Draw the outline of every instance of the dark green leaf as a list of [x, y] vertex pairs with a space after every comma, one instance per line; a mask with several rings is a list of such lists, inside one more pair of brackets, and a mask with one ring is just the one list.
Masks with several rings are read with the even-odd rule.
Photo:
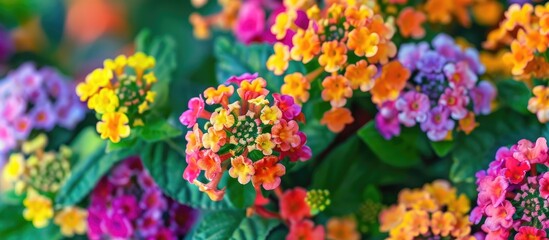
[[265, 239], [273, 228], [280, 224], [280, 222], [276, 220], [272, 220], [265, 219], [255, 216], [248, 218], [245, 215], [244, 211], [225, 210], [223, 211], [217, 211], [206, 214], [198, 226], [192, 239], [202, 240], [206, 239], [211, 240], [225, 240], [229, 239], [234, 240], [246, 240]]
[[47, 239], [61, 239], [59, 228], [52, 222], [47, 226], [41, 229], [35, 228], [30, 221], [25, 220], [23, 217], [24, 206], [20, 205], [13, 205], [0, 202], [0, 238], [4, 240], [24, 240]]
[[107, 141], [107, 146], [106, 151], [107, 153], [133, 147], [138, 141], [137, 137], [134, 135], [136, 135], [134, 130], [131, 135], [127, 138], [121, 139], [120, 142], [116, 143], [110, 142], [112, 141]]
[[384, 139], [379, 133], [375, 126], [375, 122], [371, 121], [358, 131], [358, 134], [361, 138], [383, 162], [398, 167], [410, 167], [419, 164], [421, 160], [419, 152], [416, 146], [417, 142], [421, 140], [421, 136], [417, 132], [412, 129], [403, 129], [401, 135], [390, 140]]
[[243, 209], [251, 206], [254, 202], [256, 193], [254, 188], [251, 183], [244, 185], [238, 182], [237, 178], [228, 178], [226, 193], [225, 197], [228, 197], [229, 201], [231, 202], [233, 206]]
[[145, 126], [141, 127], [139, 131], [138, 130], [138, 135], [144, 140], [148, 142], [154, 142], [173, 138], [181, 135], [182, 131], [176, 128], [164, 120], [159, 120], [154, 122], [145, 124]]
[[453, 149], [454, 145], [454, 141], [441, 141], [437, 142], [430, 142], [432, 147], [437, 155], [437, 156], [442, 157], [446, 156]]
[[253, 161], [257, 161], [263, 158], [264, 156], [264, 155], [261, 151], [257, 150], [252, 150], [254, 151], [249, 152], [248, 157]]
[[212, 201], [205, 193], [200, 192], [196, 186], [184, 180], [182, 176], [187, 164], [186, 163], [183, 150], [178, 148], [178, 146], [184, 146], [184, 143], [180, 144], [171, 143], [171, 141], [169, 146], [166, 142], [159, 142], [148, 145], [142, 149], [141, 156], [143, 163], [164, 193], [181, 203], [197, 208], [213, 210], [228, 209], [232, 208], [228, 198], [225, 197], [222, 201], [216, 202]]
[[528, 105], [528, 101], [532, 95], [530, 89], [526, 86], [524, 82], [513, 80], [505, 80], [497, 82], [498, 96], [500, 102], [514, 110], [520, 113], [529, 114], [527, 107]]

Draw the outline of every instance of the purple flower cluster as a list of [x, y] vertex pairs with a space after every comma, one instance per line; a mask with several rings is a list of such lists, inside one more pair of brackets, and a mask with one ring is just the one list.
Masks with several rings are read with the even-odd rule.
[[409, 127], [419, 124], [420, 128], [427, 133], [428, 138], [433, 141], [443, 141], [455, 127], [457, 121], [464, 119], [470, 114], [487, 114], [491, 112], [490, 104], [495, 97], [496, 91], [494, 87], [486, 81], [478, 81], [478, 76], [484, 73], [485, 69], [479, 60], [478, 52], [474, 48], [461, 49], [452, 38], [444, 34], [440, 34], [433, 39], [431, 46], [426, 42], [403, 44], [399, 50], [398, 59], [412, 74], [411, 80], [396, 101], [384, 104], [376, 117], [376, 125], [381, 134], [388, 139], [400, 133], [400, 124]]
[[47, 67], [37, 70], [33, 64], [28, 63], [22, 65], [17, 69], [9, 73], [4, 79], [0, 80], [0, 120], [0, 156], [4, 156], [8, 152], [17, 146], [17, 142], [25, 140], [33, 130], [38, 130], [51, 131], [56, 125], [69, 129], [74, 128], [84, 117], [86, 108], [80, 102], [74, 91], [74, 85], [70, 83], [67, 79], [54, 69]]
[[138, 157], [130, 157], [111, 170], [110, 174], [102, 179], [96, 186], [91, 195], [91, 201], [88, 211], [88, 238], [93, 239], [105, 239], [105, 237], [116, 239], [178, 239], [189, 231], [198, 216], [198, 212], [191, 208], [180, 204], [164, 195], [144, 167]]

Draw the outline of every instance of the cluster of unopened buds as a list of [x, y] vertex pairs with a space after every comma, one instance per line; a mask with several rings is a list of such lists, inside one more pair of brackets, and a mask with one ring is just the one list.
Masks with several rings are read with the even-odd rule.
[[496, 152], [495, 160], [491, 162], [488, 169], [477, 173], [477, 188], [478, 194], [477, 205], [471, 213], [471, 221], [477, 224], [482, 223], [482, 230], [487, 233], [487, 239], [508, 239], [514, 235], [514, 239], [547, 239], [547, 232], [549, 228], [549, 200], [549, 174], [546, 169], [549, 164], [547, 142], [545, 138], [538, 138], [534, 144], [525, 138], [509, 148], [503, 147]]
[[446, 238], [457, 239], [476, 239], [471, 235], [471, 223], [467, 214], [470, 209], [470, 203], [468, 198], [463, 194], [457, 196], [457, 190], [451, 186], [449, 182], [442, 180], [438, 180], [430, 184], [426, 184], [422, 189], [405, 189], [400, 192], [398, 199], [398, 204], [385, 209], [381, 212], [379, 217], [380, 223], [380, 231], [389, 233], [389, 239], [442, 239]]
[[15, 70], [9, 73], [5, 78], [0, 81], [0, 112], [1, 116], [0, 123], [0, 159], [4, 158], [7, 153], [17, 148], [21, 142], [27, 140], [33, 131], [51, 131], [54, 127], [58, 126], [69, 129], [73, 129], [83, 118], [85, 113], [85, 109], [74, 94], [74, 85], [71, 85], [66, 78], [54, 69], [48, 67], [44, 67], [38, 70], [33, 64], [25, 63]]
[[66, 147], [61, 147], [60, 152], [44, 151], [47, 144], [47, 137], [42, 134], [29, 141], [22, 143], [22, 152], [12, 154], [3, 170], [2, 177], [4, 181], [12, 185], [16, 194], [25, 196], [23, 203], [25, 209], [22, 216], [29, 221], [37, 228], [43, 228], [49, 225], [53, 217], [55, 224], [59, 226], [63, 236], [69, 237], [78, 234], [83, 234], [87, 231], [84, 221], [87, 215], [87, 211], [74, 206], [65, 207], [60, 210], [53, 209], [53, 200], [62, 185], [68, 177], [70, 173], [70, 160], [72, 153], [70, 149]]
[[[306, 65], [316, 64], [320, 65], [318, 69], [305, 76], [298, 72], [287, 74], [280, 93], [292, 96], [300, 104], [308, 101], [310, 93], [312, 81], [322, 78], [321, 96], [324, 101], [330, 102], [331, 110], [325, 112], [322, 121], [331, 131], [340, 132], [345, 125], [354, 121], [349, 109], [345, 108], [348, 99], [352, 97], [354, 89], [366, 92], [375, 88], [376, 82], [383, 82], [383, 78], [376, 80], [378, 73], [378, 68], [375, 64], [383, 65], [389, 62], [389, 58], [396, 56], [396, 46], [391, 40], [394, 33], [394, 26], [390, 21], [386, 22], [381, 15], [376, 13], [367, 5], [359, 2], [327, 3], [324, 10], [315, 5], [307, 8], [306, 12], [296, 6], [290, 5], [286, 6], [286, 11], [277, 15], [275, 24], [270, 28], [278, 41], [274, 46], [274, 54], [266, 61], [267, 68], [277, 75], [281, 75], [285, 73], [291, 61], [296, 61]], [[287, 41], [289, 35], [292, 41]]]
[[[526, 3], [522, 5], [516, 4], [512, 4], [505, 13], [505, 17], [498, 27], [490, 33], [484, 47], [488, 49], [494, 49], [502, 45], [510, 47], [510, 52], [505, 53], [501, 59], [507, 63], [512, 67], [511, 72], [517, 79], [524, 81], [533, 88], [534, 97], [532, 97], [528, 104], [529, 111], [536, 114], [540, 122], [545, 123], [549, 121], [549, 102], [547, 98], [549, 91], [546, 80], [549, 75], [549, 53], [547, 49], [549, 45], [549, 3], [542, 4], [534, 6], [530, 3]], [[534, 86], [539, 81], [546, 83], [542, 85]]]
[[114, 144], [130, 135], [132, 127], [144, 126], [144, 115], [150, 108], [156, 97], [156, 92], [150, 90], [157, 79], [152, 70], [155, 66], [155, 58], [140, 52], [138, 52], [129, 57], [121, 55], [114, 59], [108, 59], [104, 61], [104, 68], [100, 68], [96, 69], [86, 76], [85, 82], [79, 83], [75, 91], [82, 101], [87, 101], [88, 108], [95, 111], [98, 117], [101, 121], [97, 123], [96, 128], [102, 139], [110, 139]]
[[433, 39], [431, 46], [426, 42], [403, 44], [399, 52], [398, 61], [409, 70], [411, 80], [404, 84], [398, 83], [400, 92], [395, 94], [395, 99], [388, 98], [378, 102], [379, 112], [376, 117], [376, 125], [381, 134], [387, 139], [400, 134], [400, 124], [410, 128], [418, 123], [431, 141], [438, 141], [450, 139], [456, 126], [455, 121], [459, 122], [459, 129], [468, 134], [475, 129], [478, 124], [475, 120], [476, 115], [487, 114], [491, 113], [491, 104], [496, 95], [496, 89], [492, 84], [486, 81], [478, 81], [478, 76], [484, 72], [484, 66], [480, 63], [477, 51], [472, 48], [461, 49], [450, 36], [440, 34]]
[[[189, 109], [181, 115], [180, 120], [182, 124], [192, 129], [186, 135], [187, 144], [186, 149], [186, 158], [187, 166], [184, 172], [183, 178], [196, 185], [213, 200], [218, 201], [223, 198], [225, 190], [217, 187], [225, 171], [229, 172], [230, 177], [238, 179], [238, 183], [245, 184], [251, 182], [257, 190], [262, 186], [267, 190], [272, 190], [280, 185], [281, 178], [286, 172], [286, 167], [280, 162], [287, 157], [293, 162], [298, 161], [307, 161], [311, 156], [311, 150], [306, 144], [307, 139], [304, 133], [300, 131], [298, 122], [305, 120], [300, 106], [295, 103], [292, 97], [286, 95], [274, 94], [270, 95], [266, 87], [266, 81], [256, 75], [247, 74], [242, 77], [233, 77], [225, 84], [220, 85], [216, 88], [210, 87], [204, 91], [203, 96], [192, 98], [188, 103]], [[205, 184], [197, 178], [203, 170], [209, 183]], [[199, 119], [204, 119], [205, 123], [198, 124]], [[235, 87], [230, 83], [236, 83], [237, 87], [235, 96]]]
[[198, 217], [198, 212], [191, 208], [180, 204], [164, 195], [158, 186], [137, 157], [131, 157], [122, 161], [118, 166], [114, 167], [108, 175], [101, 179], [91, 194], [91, 202], [88, 208], [89, 214], [87, 220], [88, 236], [91, 239], [178, 239], [188, 233], [192, 225]]

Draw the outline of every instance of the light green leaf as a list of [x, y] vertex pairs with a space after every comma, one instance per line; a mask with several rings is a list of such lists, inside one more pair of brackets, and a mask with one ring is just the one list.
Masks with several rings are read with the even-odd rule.
[[454, 146], [454, 141], [441, 141], [437, 142], [430, 142], [431, 145], [434, 151], [439, 157], [443, 157], [450, 153], [452, 150]]
[[279, 221], [271, 219], [265, 219], [255, 216], [248, 218], [245, 215], [244, 211], [227, 210], [223, 211], [217, 211], [206, 214], [198, 226], [192, 238], [192, 239], [203, 240], [248, 240], [265, 239], [273, 228], [280, 224]]
[[142, 139], [148, 142], [155, 142], [176, 137], [181, 135], [182, 131], [176, 128], [164, 120], [158, 120], [152, 123], [148, 123], [144, 126], [139, 129], [138, 134]]

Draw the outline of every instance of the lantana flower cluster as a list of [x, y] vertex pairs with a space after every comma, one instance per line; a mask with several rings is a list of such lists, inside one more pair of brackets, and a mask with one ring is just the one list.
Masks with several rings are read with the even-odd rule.
[[[532, 6], [529, 2], [523, 5], [515, 4], [511, 5], [505, 13], [505, 19], [500, 23], [499, 27], [490, 33], [487, 40], [484, 44], [484, 48], [493, 49], [503, 44], [510, 47], [510, 51], [503, 55], [501, 60], [508, 63], [512, 66], [511, 72], [516, 78], [524, 81], [530, 86], [534, 85], [534, 80], [541, 80], [545, 83], [546, 78], [549, 77], [549, 53], [547, 49], [549, 45], [549, 4]], [[540, 122], [545, 123], [549, 121], [549, 101], [547, 101], [547, 97], [549, 90], [546, 85], [539, 85], [532, 88], [534, 96], [530, 100], [528, 104], [529, 111], [536, 114]]]
[[468, 134], [477, 126], [475, 116], [491, 113], [491, 103], [496, 95], [495, 87], [487, 81], [478, 81], [478, 76], [484, 72], [484, 67], [479, 61], [477, 51], [472, 48], [461, 49], [448, 35], [440, 34], [433, 39], [431, 46], [426, 42], [403, 44], [400, 49], [398, 57], [399, 61], [412, 73], [409, 81], [399, 94], [397, 99], [385, 101], [378, 105], [380, 110], [376, 117], [376, 125], [381, 134], [387, 139], [400, 134], [400, 125], [412, 127], [418, 124], [431, 141], [439, 141], [451, 138], [454, 129], [459, 123], [459, 129]]
[[[306, 145], [307, 139], [306, 135], [299, 130], [298, 122], [304, 119], [300, 106], [295, 103], [293, 98], [286, 95], [274, 94], [270, 95], [266, 87], [266, 81], [256, 75], [247, 74], [240, 77], [234, 77], [229, 79], [228, 83], [206, 89], [202, 96], [193, 98], [188, 102], [189, 109], [181, 115], [180, 120], [182, 124], [192, 129], [186, 135], [187, 144], [186, 149], [186, 158], [187, 166], [183, 174], [183, 178], [199, 187], [200, 191], [207, 193], [212, 200], [219, 201], [224, 197], [225, 189], [219, 189], [218, 185], [225, 171], [243, 185], [251, 182], [256, 189], [262, 187], [267, 190], [273, 190], [280, 185], [281, 178], [286, 172], [286, 168], [281, 162], [284, 158], [288, 157], [290, 161], [307, 161], [311, 156], [311, 149]], [[206, 183], [198, 179], [201, 172], [204, 172], [204, 178], [210, 182]], [[200, 119], [205, 119], [205, 124], [196, 123]], [[237, 83], [236, 95], [235, 89], [231, 82]]]
[[95, 127], [103, 140], [109, 138], [111, 142], [116, 143], [130, 135], [132, 127], [144, 126], [144, 117], [150, 108], [156, 97], [156, 92], [151, 90], [152, 86], [158, 80], [152, 70], [155, 66], [155, 59], [141, 52], [138, 52], [129, 57], [121, 55], [113, 59], [108, 59], [104, 61], [104, 68], [99, 68], [94, 70], [86, 76], [85, 81], [77, 85], [76, 92], [81, 101], [86, 101], [88, 108], [95, 111], [100, 120]]
[[118, 239], [179, 239], [188, 233], [198, 216], [198, 212], [191, 208], [180, 204], [164, 195], [137, 157], [131, 157], [124, 160], [111, 170], [109, 174], [101, 179], [91, 194], [91, 201], [88, 210], [89, 214], [87, 218], [88, 235], [89, 239], [103, 239], [107, 238]]
[[379, 215], [380, 227], [380, 231], [389, 233], [389, 239], [438, 239], [442, 238], [461, 239], [476, 239], [470, 235], [471, 233], [471, 223], [469, 219], [468, 213], [470, 209], [470, 201], [464, 194], [458, 195], [457, 190], [444, 180], [438, 180], [426, 185], [419, 189], [405, 189], [400, 192], [398, 198], [398, 204], [383, 210]]
[[9, 152], [16, 149], [23, 141], [27, 140], [31, 132], [35, 131], [39, 132], [50, 131], [57, 126], [69, 129], [73, 129], [83, 118], [85, 113], [85, 109], [74, 94], [74, 86], [70, 84], [67, 79], [53, 68], [45, 67], [38, 70], [32, 63], [25, 63], [15, 70], [11, 71], [4, 79], [0, 80], [0, 130], [0, 159], [4, 158]]
[[[394, 33], [394, 27], [391, 21], [386, 22], [382, 16], [376, 13], [366, 4], [358, 1], [354, 3], [344, 2], [327, 3], [324, 9], [320, 9], [318, 5], [312, 5], [305, 12], [296, 8], [288, 7], [285, 12], [278, 14], [276, 21], [271, 30], [279, 42], [274, 44], [274, 54], [267, 60], [266, 67], [276, 75], [281, 75], [285, 73], [291, 60], [310, 65], [320, 65], [318, 69], [305, 76], [297, 72], [286, 75], [280, 92], [291, 96], [300, 104], [308, 101], [312, 82], [322, 76], [321, 90], [321, 96], [324, 101], [330, 102], [331, 110], [325, 112], [322, 121], [331, 131], [340, 132], [345, 125], [354, 121], [350, 111], [345, 108], [348, 99], [352, 97], [354, 89], [364, 92], [372, 91], [372, 94], [383, 94], [383, 91], [373, 91], [377, 82], [384, 82], [383, 77], [387, 75], [382, 73], [380, 78], [376, 80], [378, 73], [378, 68], [375, 64], [387, 64], [390, 58], [396, 56], [396, 46], [391, 40]], [[293, 22], [302, 16], [308, 18], [308, 21], [299, 21], [299, 25]], [[289, 35], [293, 37], [290, 43], [283, 40]]]
[[549, 228], [549, 207], [549, 175], [547, 171], [548, 161], [548, 146], [545, 138], [538, 138], [535, 143], [524, 139], [509, 148], [503, 147], [498, 150], [494, 160], [490, 164], [488, 169], [480, 171], [476, 174], [478, 196], [477, 205], [471, 213], [471, 221], [477, 224], [482, 223], [482, 230], [487, 233], [487, 239], [542, 239], [547, 239], [547, 232]]
[[32, 222], [33, 226], [37, 228], [43, 228], [49, 225], [52, 219], [59, 226], [63, 236], [70, 237], [76, 234], [80, 235], [85, 234], [86, 230], [85, 219], [88, 212], [75, 206], [64, 207], [64, 208], [56, 211], [53, 207], [53, 199], [70, 174], [70, 160], [72, 153], [70, 149], [66, 147], [62, 147], [59, 152], [47, 151], [44, 150], [47, 144], [47, 137], [42, 134], [29, 141], [22, 143], [22, 152], [10, 154], [8, 163], [4, 167], [2, 175], [3, 180], [12, 186], [16, 194], [25, 196], [23, 203], [25, 209], [22, 214], [25, 219]]

